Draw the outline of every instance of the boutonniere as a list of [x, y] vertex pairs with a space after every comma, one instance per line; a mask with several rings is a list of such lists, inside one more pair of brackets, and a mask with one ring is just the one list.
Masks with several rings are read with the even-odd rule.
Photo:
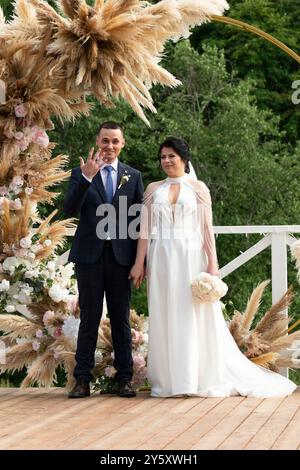
[[126, 184], [129, 180], [131, 176], [131, 175], [127, 173], [127, 170], [124, 171], [126, 172], [122, 175], [118, 188], [119, 189]]

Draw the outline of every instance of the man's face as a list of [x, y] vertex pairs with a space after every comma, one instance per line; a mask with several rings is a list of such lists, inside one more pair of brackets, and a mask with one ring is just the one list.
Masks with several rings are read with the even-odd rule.
[[101, 152], [101, 156], [104, 162], [108, 164], [112, 163], [119, 155], [121, 151], [125, 144], [125, 140], [122, 133], [121, 129], [104, 129], [103, 127], [97, 137], [96, 142]]

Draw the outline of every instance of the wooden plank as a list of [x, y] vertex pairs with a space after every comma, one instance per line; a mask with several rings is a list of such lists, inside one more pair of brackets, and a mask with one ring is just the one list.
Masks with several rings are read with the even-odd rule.
[[[167, 445], [181, 434], [188, 430], [193, 424], [199, 420], [199, 417], [208, 414], [210, 410], [223, 400], [222, 398], [213, 399], [199, 398], [193, 400], [199, 400], [189, 409], [181, 409], [179, 416], [173, 412], [173, 419], [170, 420], [169, 424], [165, 423], [165, 425], [159, 428], [146, 439], [144, 443], [140, 445], [137, 449], [164, 449]], [[186, 404], [188, 404], [187, 400]]]
[[247, 398], [242, 401], [232, 410], [227, 414], [209, 431], [206, 434], [202, 435], [198, 442], [193, 445], [191, 449], [196, 450], [213, 450], [217, 448], [224, 440], [228, 436], [243, 422], [244, 422], [249, 415], [257, 408], [262, 401], [262, 399], [254, 398]]
[[300, 394], [298, 394], [298, 398], [294, 395], [292, 395], [283, 400], [278, 408], [274, 410], [273, 414], [270, 417], [244, 448], [244, 449], [249, 450], [266, 450], [271, 449], [272, 446], [279, 437], [282, 432], [283, 432], [295, 415], [300, 405]]
[[[152, 429], [161, 429], [165, 422], [169, 419], [169, 414], [171, 410], [184, 400], [184, 398], [174, 398], [168, 400], [156, 398], [150, 398], [145, 401], [152, 401], [155, 405], [144, 411], [141, 409], [137, 415], [131, 417], [129, 421], [119, 428], [115, 428], [114, 432], [109, 433], [101, 442], [93, 443], [86, 448], [103, 449], [118, 449], [122, 450], [135, 448], [144, 441], [146, 435], [150, 432], [156, 432]], [[156, 406], [155, 404], [156, 400], [160, 402]]]
[[242, 397], [230, 397], [228, 398], [206, 398], [204, 404], [207, 407], [206, 412], [198, 414], [198, 419], [194, 424], [177, 436], [170, 440], [168, 444], [164, 446], [164, 450], [179, 450], [192, 449], [194, 444], [198, 443], [200, 438], [216, 426], [219, 421], [242, 401], [245, 399]]
[[[133, 419], [130, 416], [131, 409], [140, 404], [145, 398], [139, 397], [130, 400], [114, 396], [109, 396], [107, 400], [100, 402], [94, 401], [94, 406], [82, 411], [79, 415], [68, 416], [59, 430], [55, 429], [47, 433], [52, 448], [59, 449], [70, 449], [83, 448], [94, 439], [100, 439], [115, 428], [114, 423], [117, 417], [117, 425], [119, 426], [129, 419]], [[26, 445], [37, 449], [42, 448], [43, 442], [38, 443], [36, 436], [34, 436], [29, 440], [27, 440]]]
[[257, 433], [270, 417], [273, 413], [278, 407], [284, 399], [283, 397], [272, 398], [264, 399], [258, 407], [252, 412], [250, 416], [243, 421], [234, 431], [230, 436], [226, 437], [223, 442], [218, 447], [219, 450], [232, 450], [230, 449], [238, 450], [243, 449], [248, 443], [251, 438]]
[[274, 450], [291, 450], [298, 449], [300, 445], [300, 411], [299, 398], [300, 394], [299, 391], [292, 396], [297, 400], [298, 408], [295, 414], [281, 434], [278, 437], [270, 449]]

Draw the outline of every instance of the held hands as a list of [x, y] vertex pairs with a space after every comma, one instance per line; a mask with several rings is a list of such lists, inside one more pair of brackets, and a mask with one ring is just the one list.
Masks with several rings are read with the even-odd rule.
[[102, 158], [101, 152], [99, 149], [94, 155], [94, 148], [91, 148], [91, 149], [87, 158], [86, 162], [84, 162], [83, 158], [79, 156], [80, 160], [80, 167], [82, 172], [87, 178], [92, 179], [97, 174], [99, 170], [105, 163]]
[[144, 265], [135, 263], [131, 269], [130, 273], [129, 274], [128, 279], [132, 279], [133, 281], [134, 286], [137, 288], [139, 288], [142, 282], [145, 277], [145, 267]]

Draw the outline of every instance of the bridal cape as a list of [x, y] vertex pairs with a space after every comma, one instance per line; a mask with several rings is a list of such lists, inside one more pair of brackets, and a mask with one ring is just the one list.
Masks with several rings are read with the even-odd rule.
[[[149, 185], [145, 194], [141, 222], [141, 238], [148, 238], [147, 271], [147, 279], [149, 318], [148, 378], [152, 387], [151, 395], [155, 397], [167, 397], [179, 395], [186, 395], [206, 397], [224, 397], [234, 395], [254, 397], [265, 397], [284, 396], [292, 393], [297, 387], [291, 380], [255, 364], [246, 358], [239, 349], [230, 333], [222, 313], [220, 302], [197, 304], [193, 302], [190, 285], [198, 274], [207, 269], [207, 253], [217, 266], [217, 260], [212, 221], [211, 200], [209, 190], [203, 182], [190, 180], [186, 175], [178, 178], [168, 178], [163, 181]], [[171, 184], [180, 184], [180, 190], [177, 202], [173, 206], [169, 200], [169, 189]]]

